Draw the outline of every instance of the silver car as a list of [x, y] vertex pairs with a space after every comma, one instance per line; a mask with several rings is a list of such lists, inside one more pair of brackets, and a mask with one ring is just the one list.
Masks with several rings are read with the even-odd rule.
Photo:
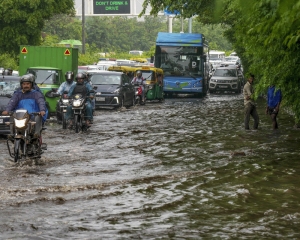
[[223, 66], [225, 67], [220, 67], [216, 68], [210, 80], [209, 85], [209, 89], [210, 93], [219, 92], [230, 92], [241, 93], [243, 85], [244, 85], [244, 78], [242, 72], [235, 66]]

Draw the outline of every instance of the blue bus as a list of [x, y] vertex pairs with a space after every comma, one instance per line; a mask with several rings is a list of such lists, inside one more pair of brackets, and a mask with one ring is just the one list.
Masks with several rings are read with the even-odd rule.
[[198, 96], [205, 96], [208, 88], [209, 74], [209, 57], [208, 53], [209, 51], [207, 42], [202, 34], [192, 33], [173, 33], [159, 32], [157, 37], [154, 61], [154, 66], [163, 69], [164, 73], [164, 85], [163, 90], [165, 94], [171, 96], [174, 94], [194, 94]]

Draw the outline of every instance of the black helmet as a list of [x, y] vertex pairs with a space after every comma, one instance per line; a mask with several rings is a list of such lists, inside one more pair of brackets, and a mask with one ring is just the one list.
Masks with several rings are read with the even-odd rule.
[[22, 87], [22, 83], [25, 82], [30, 82], [32, 85], [32, 87], [34, 82], [31, 76], [27, 74], [25, 75], [23, 75], [20, 79], [20, 84]]
[[68, 82], [72, 82], [74, 79], [74, 73], [71, 71], [67, 71], [65, 74], [65, 80]]
[[76, 78], [76, 82], [78, 79], [84, 79], [85, 81], [86, 77], [86, 74], [82, 73], [79, 73], [77, 74], [75, 80]]

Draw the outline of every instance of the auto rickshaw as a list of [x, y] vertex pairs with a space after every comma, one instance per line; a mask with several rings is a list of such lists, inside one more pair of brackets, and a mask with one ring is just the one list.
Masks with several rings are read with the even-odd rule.
[[113, 71], [126, 73], [126, 74], [130, 79], [131, 80], [133, 79], [135, 72], [135, 67], [127, 66], [111, 66], [106, 70], [111, 71]]
[[146, 81], [146, 85], [145, 89], [146, 93], [145, 95], [147, 100], [159, 100], [160, 103], [164, 100], [163, 83], [163, 75], [164, 77], [163, 71], [161, 68], [157, 68], [148, 66], [142, 66], [138, 67], [135, 67], [135, 75], [134, 73], [135, 77], [138, 70], [142, 71], [142, 76]]

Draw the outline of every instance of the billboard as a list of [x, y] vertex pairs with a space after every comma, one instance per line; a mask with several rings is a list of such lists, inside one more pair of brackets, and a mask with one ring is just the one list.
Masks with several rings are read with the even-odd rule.
[[93, 14], [130, 14], [130, 0], [93, 0]]

